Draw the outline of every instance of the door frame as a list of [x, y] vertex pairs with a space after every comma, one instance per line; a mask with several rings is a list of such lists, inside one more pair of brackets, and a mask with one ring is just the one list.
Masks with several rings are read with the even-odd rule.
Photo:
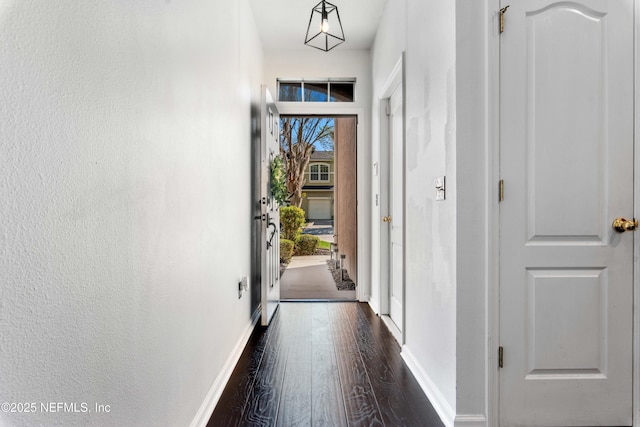
[[[365, 174], [364, 157], [368, 150], [364, 140], [365, 136], [365, 122], [365, 108], [339, 105], [341, 103], [319, 103], [285, 102], [276, 101], [276, 106], [281, 116], [299, 116], [356, 117], [356, 160], [357, 164], [356, 183], [356, 192], [358, 201], [366, 200], [367, 190], [366, 184], [368, 180]], [[368, 284], [362, 283], [367, 276], [366, 272], [372, 268], [370, 258], [365, 257], [365, 251], [361, 248], [365, 247], [365, 238], [370, 219], [370, 215], [363, 203], [357, 203], [357, 275], [359, 283], [356, 287], [356, 299], [361, 302], [367, 302]]]
[[[402, 193], [401, 197], [403, 206], [402, 219], [402, 248], [403, 252], [402, 269], [406, 272], [406, 249], [405, 245], [406, 237], [406, 211], [405, 207], [406, 193], [406, 159], [404, 155], [406, 148], [406, 103], [405, 52], [403, 52], [390, 73], [382, 89], [379, 101], [379, 151], [377, 155], [379, 162], [376, 172], [379, 180], [379, 206], [380, 216], [388, 214], [385, 207], [389, 205], [390, 183], [390, 167], [388, 155], [391, 141], [388, 111], [390, 98], [398, 88], [402, 91], [403, 131], [402, 150], [403, 156]], [[402, 288], [402, 301], [403, 307], [400, 330], [397, 329], [389, 317], [391, 292], [390, 275], [390, 230], [387, 224], [383, 223], [380, 217], [371, 218], [374, 224], [378, 223], [379, 235], [379, 246], [373, 248], [373, 252], [379, 254], [379, 301], [375, 302], [379, 310], [380, 316], [398, 341], [401, 346], [406, 342], [406, 312], [404, 308], [406, 304], [406, 275], [403, 273]]]
[[[500, 296], [499, 269], [499, 218], [498, 183], [500, 176], [500, 37], [498, 30], [499, 20], [500, 0], [487, 0], [487, 21], [488, 25], [487, 44], [486, 82], [487, 86], [487, 130], [488, 150], [486, 176], [489, 213], [486, 226], [488, 239], [487, 246], [487, 304], [486, 379], [486, 403], [487, 425], [499, 425], [500, 415], [499, 409], [500, 403], [499, 373], [497, 351], [500, 341], [500, 310], [499, 300]], [[634, 99], [635, 112], [633, 145], [634, 155], [634, 218], [640, 217], [640, 131], [640, 63], [640, 1], [634, 0]], [[639, 283], [640, 259], [639, 237], [634, 237], [633, 285], [634, 289], [633, 304], [633, 355], [633, 382], [632, 413], [634, 426], [640, 426], [640, 287]]]

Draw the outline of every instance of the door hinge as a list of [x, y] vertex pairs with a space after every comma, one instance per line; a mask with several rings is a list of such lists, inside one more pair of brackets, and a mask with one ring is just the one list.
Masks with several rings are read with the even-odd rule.
[[501, 35], [504, 31], [504, 16], [507, 10], [510, 6], [508, 5], [503, 8], [500, 9], [499, 14], [499, 31]]
[[498, 350], [498, 362], [499, 368], [503, 368], [503, 362], [504, 350], [502, 346], [500, 346]]
[[499, 201], [503, 201], [504, 199], [504, 180], [501, 179], [499, 182]]

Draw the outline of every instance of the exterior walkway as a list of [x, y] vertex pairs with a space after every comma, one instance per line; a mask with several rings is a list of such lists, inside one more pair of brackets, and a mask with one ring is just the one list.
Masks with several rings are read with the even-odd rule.
[[281, 277], [280, 289], [281, 299], [285, 300], [289, 299], [352, 300], [356, 299], [356, 291], [337, 290], [336, 285], [327, 265], [328, 255], [314, 255], [310, 256], [294, 256]]

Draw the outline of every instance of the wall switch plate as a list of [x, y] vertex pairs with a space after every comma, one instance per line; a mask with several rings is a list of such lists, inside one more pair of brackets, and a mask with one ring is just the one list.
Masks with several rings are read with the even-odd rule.
[[242, 277], [241, 281], [238, 284], [238, 298], [240, 299], [242, 296], [243, 289], [244, 291], [248, 291], [248, 277], [244, 276], [246, 277]]
[[436, 195], [436, 201], [440, 201], [445, 200], [446, 196], [445, 183], [445, 176], [439, 176], [441, 177], [436, 177], [435, 181]]

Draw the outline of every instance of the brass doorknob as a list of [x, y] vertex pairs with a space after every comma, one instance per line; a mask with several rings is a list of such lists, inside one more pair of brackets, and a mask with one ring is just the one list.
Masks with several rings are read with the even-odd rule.
[[621, 233], [627, 231], [632, 231], [638, 229], [638, 220], [636, 219], [628, 220], [621, 217], [617, 217], [613, 222], [612, 226], [614, 230]]
[[386, 216], [382, 218], [383, 222], [388, 223], [390, 223], [392, 220], [391, 216]]

